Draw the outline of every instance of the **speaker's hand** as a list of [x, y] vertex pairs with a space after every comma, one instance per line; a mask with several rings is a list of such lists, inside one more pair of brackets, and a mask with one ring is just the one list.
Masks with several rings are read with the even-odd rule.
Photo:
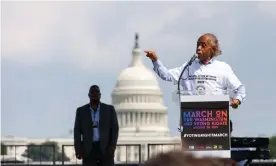
[[237, 109], [240, 104], [240, 100], [238, 99], [233, 99], [233, 97], [230, 105], [233, 109]]
[[156, 53], [154, 51], [150, 50], [145, 50], [147, 51], [143, 51], [145, 52], [147, 57], [151, 59], [153, 62], [157, 61], [158, 58], [157, 57]]

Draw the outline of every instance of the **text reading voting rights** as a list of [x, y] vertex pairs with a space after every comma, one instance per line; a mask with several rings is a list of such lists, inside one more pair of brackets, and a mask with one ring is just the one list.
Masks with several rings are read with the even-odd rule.
[[226, 110], [185, 110], [183, 113], [183, 127], [190, 127], [193, 129], [217, 129], [228, 125], [228, 111]]

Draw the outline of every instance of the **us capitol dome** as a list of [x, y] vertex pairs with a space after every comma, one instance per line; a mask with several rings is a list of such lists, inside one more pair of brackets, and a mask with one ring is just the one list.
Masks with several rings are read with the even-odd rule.
[[120, 129], [120, 136], [127, 135], [151, 135], [168, 136], [169, 134], [168, 122], [167, 109], [163, 104], [163, 95], [161, 91], [156, 77], [154, 73], [145, 66], [142, 61], [141, 51], [139, 47], [138, 40], [138, 33], [135, 36], [135, 43], [134, 47], [132, 51], [132, 60], [129, 66], [120, 73], [116, 82], [116, 86], [111, 95], [112, 99], [112, 104], [116, 108]]
[[[149, 69], [143, 64], [141, 52], [138, 42], [138, 33], [135, 36], [135, 43], [132, 52], [132, 59], [128, 67], [119, 74], [115, 87], [111, 94], [112, 104], [116, 110], [120, 129], [118, 142], [121, 144], [135, 144], [140, 145], [141, 157], [140, 155], [142, 161], [146, 160], [149, 156], [166, 150], [178, 148], [172, 145], [177, 143], [180, 144], [180, 137], [172, 137], [169, 133], [167, 107], [164, 106], [163, 101], [163, 95], [161, 91], [156, 77], [153, 71]], [[117, 147], [116, 152], [117, 161], [123, 161], [127, 159], [130, 161], [138, 161], [139, 157], [139, 147], [135, 146], [129, 147]], [[166, 145], [160, 145], [162, 144], [168, 144]]]

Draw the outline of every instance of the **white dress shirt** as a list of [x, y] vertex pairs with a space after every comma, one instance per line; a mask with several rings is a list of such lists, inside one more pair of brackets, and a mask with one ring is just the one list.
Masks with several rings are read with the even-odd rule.
[[[231, 98], [239, 99], [241, 103], [245, 98], [246, 94], [245, 93], [245, 88], [237, 77], [234, 73], [231, 67], [225, 62], [219, 61], [214, 58], [206, 64], [201, 64], [198, 58], [186, 69], [181, 78], [180, 83], [184, 91], [199, 91], [203, 92], [228, 91]], [[164, 66], [160, 60], [156, 60], [158, 61], [153, 62], [154, 67], [153, 69], [158, 75], [162, 80], [173, 82], [176, 86], [181, 73], [187, 62], [181, 66], [173, 69], [168, 69]]]

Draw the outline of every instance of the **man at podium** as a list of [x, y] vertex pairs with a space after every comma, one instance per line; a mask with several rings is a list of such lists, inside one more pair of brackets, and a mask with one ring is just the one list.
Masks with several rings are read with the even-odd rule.
[[[197, 42], [196, 53], [198, 57], [191, 64], [185, 71], [182, 76], [180, 80], [180, 84], [183, 88], [184, 91], [193, 91], [197, 90], [206, 91], [230, 91], [231, 103], [231, 107], [235, 109], [242, 103], [246, 95], [245, 92], [245, 88], [241, 82], [234, 73], [231, 67], [225, 62], [217, 60], [216, 57], [222, 54], [219, 45], [219, 43], [215, 35], [208, 33], [203, 35], [199, 38]], [[145, 52], [147, 57], [151, 59], [153, 63], [154, 70], [161, 79], [172, 82], [177, 85], [180, 75], [188, 62], [185, 62], [182, 66], [171, 69], [167, 69], [159, 59], [154, 51], [147, 50]], [[232, 128], [232, 124], [231, 122], [230, 128]]]

